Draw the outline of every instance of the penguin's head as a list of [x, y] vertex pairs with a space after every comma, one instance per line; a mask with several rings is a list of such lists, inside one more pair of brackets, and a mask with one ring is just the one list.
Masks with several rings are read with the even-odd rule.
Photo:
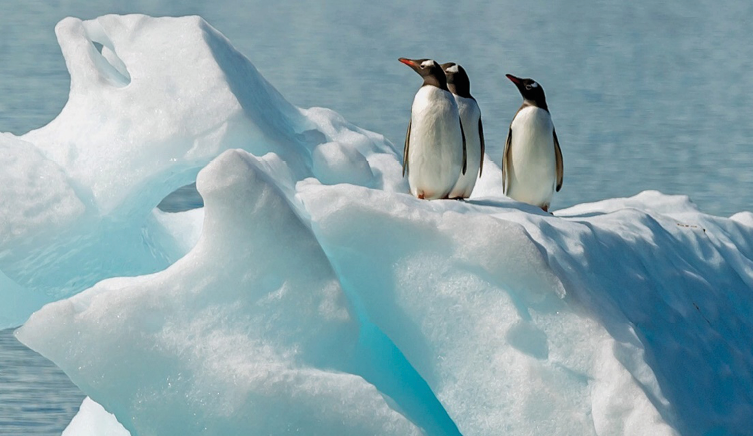
[[528, 102], [543, 109], [547, 109], [546, 101], [544, 91], [540, 84], [529, 78], [519, 78], [510, 74], [506, 74], [506, 77], [515, 84], [524, 99]]
[[406, 64], [419, 74], [424, 80], [423, 85], [432, 85], [447, 90], [447, 82], [445, 74], [440, 65], [435, 61], [431, 59], [420, 59], [416, 60], [404, 58], [397, 59], [402, 63]]
[[445, 74], [449, 90], [454, 94], [462, 97], [471, 98], [469, 77], [463, 67], [458, 64], [450, 62], [442, 64], [441, 66]]

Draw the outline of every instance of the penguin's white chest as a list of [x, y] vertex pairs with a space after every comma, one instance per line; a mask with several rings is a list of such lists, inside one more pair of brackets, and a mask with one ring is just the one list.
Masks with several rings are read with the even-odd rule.
[[522, 109], [513, 120], [511, 127], [512, 134], [511, 147], [508, 164], [508, 181], [505, 194], [514, 199], [542, 207], [550, 204], [555, 189], [556, 179], [556, 160], [553, 133], [554, 127], [548, 112], [539, 108], [531, 106]]
[[480, 109], [476, 101], [471, 98], [462, 97], [455, 95], [455, 99], [457, 103], [466, 141], [467, 158], [467, 170], [465, 174], [461, 174], [450, 195], [451, 198], [466, 198], [471, 195], [479, 174], [480, 164], [482, 158], [481, 153], [481, 145], [479, 127], [479, 122], [481, 115]]
[[414, 196], [430, 199], [447, 197], [461, 173], [462, 165], [462, 136], [457, 105], [451, 93], [433, 86], [423, 86], [417, 93], [414, 99], [411, 116], [411, 130], [409, 138], [408, 165], [408, 179], [411, 192]]

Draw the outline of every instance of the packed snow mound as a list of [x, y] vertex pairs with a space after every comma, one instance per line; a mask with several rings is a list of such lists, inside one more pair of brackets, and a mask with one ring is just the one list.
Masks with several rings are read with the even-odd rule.
[[52, 303], [29, 320], [19, 334], [41, 348], [90, 396], [116, 415], [132, 434], [245, 434], [280, 434], [288, 432], [307, 434], [420, 434], [417, 428], [402, 415], [391, 409], [377, 389], [360, 377], [344, 372], [358, 367], [359, 328], [324, 253], [307, 227], [298, 220], [281, 192], [260, 168], [264, 163], [241, 151], [229, 151], [209, 165], [201, 174], [197, 185], [205, 201], [204, 233], [193, 251], [164, 271], [143, 277], [110, 279], [67, 300]]
[[[198, 17], [154, 19], [146, 16], [123, 16], [107, 16], [88, 21], [68, 18], [57, 24], [56, 33], [72, 79], [69, 100], [58, 117], [45, 127], [23, 136], [64, 167], [73, 181], [88, 188], [91, 202], [104, 214], [118, 207], [128, 207], [128, 202], [150, 200], [151, 207], [174, 188], [192, 181], [197, 170], [225, 148], [247, 148], [259, 154], [286, 146], [287, 154], [278, 149], [278, 153], [293, 160], [303, 160], [303, 144], [294, 139], [307, 125], [306, 120], [295, 107], [286, 102], [230, 44], [226, 39]], [[162, 186], [165, 179], [176, 179], [177, 186]], [[131, 201], [134, 187], [142, 188], [141, 195]], [[290, 140], [279, 141], [280, 136]]]
[[[198, 18], [164, 19], [107, 16], [93, 21], [63, 20], [57, 30], [72, 76], [71, 100], [55, 122], [15, 140], [9, 149], [19, 162], [43, 162], [59, 181], [50, 187], [35, 185], [18, 174], [7, 176], [32, 189], [56, 189], [60, 215], [47, 211], [46, 228], [59, 236], [45, 238], [31, 225], [0, 249], [0, 290], [12, 289], [20, 316], [42, 300], [58, 300], [35, 313], [17, 333], [20, 340], [58, 364], [89, 397], [71, 427], [81, 434], [100, 434], [116, 427], [110, 412], [129, 434], [318, 434], [539, 435], [667, 435], [746, 434], [753, 423], [753, 214], [744, 211], [728, 219], [702, 214], [687, 197], [645, 192], [633, 197], [580, 205], [550, 214], [502, 196], [500, 169], [486, 156], [484, 175], [469, 201], [421, 201], [410, 196], [401, 174], [400, 157], [381, 136], [357, 128], [329, 109], [298, 109], [286, 102], [222, 36]], [[205, 208], [175, 214], [153, 209], [165, 195], [192, 181], [196, 173]], [[164, 63], [198, 68], [202, 75], [178, 68], [162, 75]], [[96, 124], [85, 116], [102, 116]]]
[[[0, 134], [0, 199], [0, 270], [34, 301], [48, 302], [80, 292], [104, 278], [145, 274], [162, 270], [187, 252], [181, 238], [174, 239], [155, 217], [153, 209], [166, 195], [195, 180], [198, 171], [224, 150], [242, 148], [260, 157], [271, 151], [283, 158], [290, 191], [295, 182], [315, 174], [331, 183], [345, 182], [392, 190], [402, 190], [403, 181], [393, 176], [401, 170], [389, 143], [381, 136], [355, 127], [333, 112], [323, 109], [302, 110], [287, 102], [228, 40], [199, 17], [162, 18], [134, 15], [101, 17], [93, 20], [63, 19], [55, 29], [71, 78], [70, 98], [58, 117], [46, 126], [17, 138], [9, 134]], [[0, 314], [1, 328], [19, 325], [40, 303], [28, 310]], [[0, 287], [0, 299], [10, 292]]]
[[401, 350], [428, 382], [464, 435], [519, 434], [673, 434], [657, 407], [666, 403], [648, 365], [640, 361], [628, 368], [619, 361], [622, 354], [643, 355], [640, 343], [614, 338], [569, 296], [560, 279], [552, 273], [536, 239], [532, 240], [529, 229], [561, 220], [534, 208], [509, 201], [427, 202], [407, 196], [344, 185], [329, 188], [312, 181], [300, 185], [299, 195], [313, 218], [314, 229], [346, 289]]

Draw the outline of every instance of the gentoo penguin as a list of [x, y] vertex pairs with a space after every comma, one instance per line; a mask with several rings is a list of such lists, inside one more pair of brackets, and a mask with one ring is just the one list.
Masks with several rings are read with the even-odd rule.
[[465, 139], [456, 101], [448, 89], [446, 77], [440, 65], [432, 59], [424, 59], [414, 60], [400, 57], [399, 61], [409, 66], [423, 78], [423, 84], [416, 94], [412, 105], [411, 116], [405, 139], [403, 171], [403, 177], [407, 171], [410, 190], [413, 195], [422, 199], [440, 199], [447, 198], [461, 174], [466, 174], [466, 148]]
[[524, 100], [522, 105], [514, 116], [509, 129], [505, 146], [502, 164], [504, 194], [516, 200], [541, 207], [544, 211], [548, 210], [554, 192], [560, 190], [563, 182], [563, 160], [558, 140], [547, 105], [543, 88], [531, 78], [519, 78], [507, 73], [506, 77], [516, 85]]
[[454, 63], [446, 63], [441, 65], [445, 73], [449, 90], [453, 95], [457, 103], [466, 141], [467, 169], [466, 173], [459, 178], [448, 198], [466, 198], [470, 197], [478, 177], [482, 174], [485, 148], [483, 128], [480, 109], [475, 99], [470, 92], [470, 82], [467, 74], [463, 67]]

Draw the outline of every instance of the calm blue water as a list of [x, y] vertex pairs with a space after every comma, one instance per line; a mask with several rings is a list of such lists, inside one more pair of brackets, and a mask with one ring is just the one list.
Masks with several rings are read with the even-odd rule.
[[[560, 208], [583, 202], [630, 195], [649, 189], [690, 196], [705, 212], [726, 216], [753, 207], [753, 39], [750, 34], [753, 4], [748, 0], [682, 2], [553, 0], [548, 2], [479, 1], [475, 2], [437, 1], [428, 3], [395, 1], [283, 2], [218, 0], [214, 2], [139, 0], [95, 1], [72, 0], [58, 1], [25, 0], [4, 8], [0, 20], [0, 130], [20, 134], [48, 123], [59, 111], [67, 99], [69, 80], [52, 28], [66, 15], [90, 18], [107, 13], [143, 12], [152, 15], [201, 15], [227, 36], [291, 102], [301, 107], [320, 106], [332, 108], [359, 126], [379, 132], [401, 148], [412, 98], [421, 80], [411, 70], [397, 62], [397, 57], [427, 57], [462, 63], [471, 76], [472, 91], [482, 107], [489, 155], [499, 162], [509, 122], [521, 102], [515, 87], [504, 78], [505, 73], [536, 78], [546, 91], [565, 159], [565, 184], [551, 207]], [[21, 422], [43, 422], [50, 414], [33, 409], [39, 400], [26, 392], [54, 391], [65, 375], [45, 370], [19, 388], [13, 399], [33, 406], [9, 410], [0, 407], [0, 435], [9, 412]], [[30, 353], [4, 339], [0, 344], [0, 367], [6, 375]], [[66, 397], [55, 394], [61, 409], [72, 412], [81, 400], [80, 392]], [[30, 426], [25, 433], [44, 434], [50, 428]], [[8, 395], [7, 379], [3, 377], [2, 395]]]

